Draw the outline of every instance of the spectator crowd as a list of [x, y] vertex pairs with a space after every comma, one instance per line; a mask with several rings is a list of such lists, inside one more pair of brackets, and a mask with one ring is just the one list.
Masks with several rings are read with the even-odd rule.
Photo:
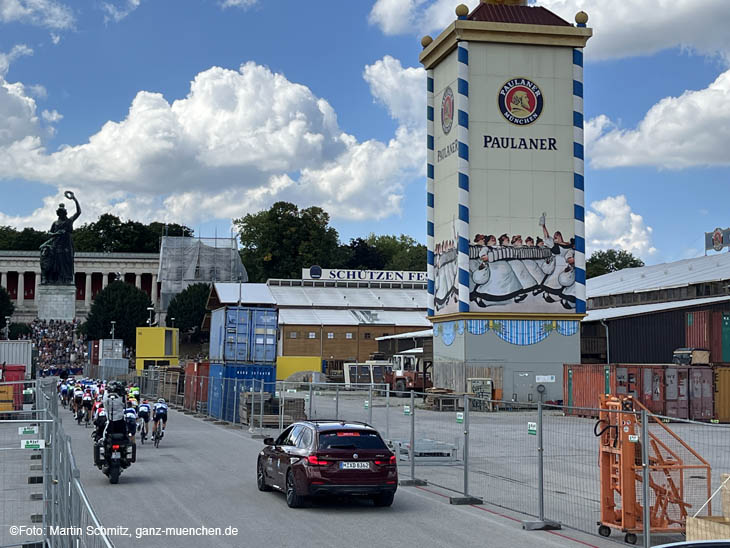
[[69, 373], [74, 374], [82, 371], [84, 364], [88, 358], [88, 347], [84, 336], [78, 332], [79, 321], [44, 320], [36, 319], [30, 324], [31, 330], [30, 338], [37, 353], [38, 359], [37, 364], [39, 373], [41, 376], [58, 374], [61, 370], [68, 370]]

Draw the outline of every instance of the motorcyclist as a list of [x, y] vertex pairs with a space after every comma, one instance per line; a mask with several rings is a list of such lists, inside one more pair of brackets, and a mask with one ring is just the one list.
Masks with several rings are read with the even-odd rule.
[[118, 433], [127, 434], [127, 428], [124, 413], [126, 407], [124, 386], [119, 381], [112, 381], [108, 386], [103, 398], [103, 404], [107, 417], [107, 423], [104, 435]]

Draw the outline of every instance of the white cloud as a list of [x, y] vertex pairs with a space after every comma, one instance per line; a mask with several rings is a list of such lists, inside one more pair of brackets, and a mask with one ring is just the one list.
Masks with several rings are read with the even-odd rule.
[[[108, 210], [142, 220], [158, 219], [185, 222], [237, 216], [266, 207], [278, 199], [325, 207], [333, 216], [354, 219], [380, 219], [400, 212], [405, 183], [423, 173], [425, 132], [414, 107], [401, 100], [399, 93], [408, 96], [423, 88], [418, 69], [404, 69], [393, 58], [384, 58], [363, 71], [375, 97], [387, 107], [400, 126], [389, 143], [372, 140], [360, 142], [340, 129], [332, 106], [307, 88], [252, 62], [242, 65], [238, 71], [214, 67], [197, 74], [186, 97], [170, 103], [160, 94], [140, 90], [123, 121], [109, 121], [83, 145], [62, 147], [53, 153], [45, 150], [33, 99], [18, 91], [16, 99], [27, 109], [16, 117], [26, 123], [0, 142], [0, 178], [19, 178], [47, 183], [61, 191], [68, 186], [78, 194], [89, 218]], [[40, 210], [27, 217], [0, 216], [0, 224], [34, 225], [48, 216]], [[47, 110], [43, 119], [56, 122], [61, 115]], [[0, 114], [0, 133], [5, 124]]]
[[60, 121], [64, 117], [54, 109], [50, 111], [48, 110], [43, 110], [41, 114], [42, 117], [46, 122], [53, 123]]
[[586, 55], [587, 60], [631, 57], [650, 54], [669, 48], [682, 47], [704, 54], [729, 56], [730, 44], [727, 39], [727, 29], [730, 24], [730, 3], [726, 0], [643, 0], [635, 2], [620, 0], [540, 0], [539, 4], [551, 10], [572, 23], [577, 12], [583, 10], [589, 14], [589, 26], [594, 29], [594, 36], [589, 40]]
[[459, 3], [465, 3], [470, 10], [476, 7], [480, 0], [466, 0], [459, 2], [452, 0], [377, 0], [373, 6], [369, 15], [369, 22], [379, 27], [386, 35], [409, 34], [416, 32], [424, 33], [442, 30], [456, 19], [455, 8]]
[[619, 195], [590, 203], [591, 210], [586, 211], [585, 221], [586, 227], [586, 251], [588, 255], [597, 250], [606, 249], [620, 249], [628, 251], [637, 256], [642, 257], [655, 254], [656, 250], [652, 245], [652, 227], [646, 226], [642, 216], [633, 212], [624, 195]]
[[[586, 55], [587, 61], [647, 55], [669, 48], [680, 47], [702, 54], [721, 55], [730, 60], [730, 43], [727, 39], [727, 29], [730, 25], [730, 3], [726, 0], [643, 0], [633, 2], [619, 0], [540, 0], [536, 3], [556, 13], [568, 22], [573, 23], [575, 14], [582, 10], [589, 14], [589, 25], [594, 31], [594, 36], [589, 40]], [[455, 0], [377, 0], [369, 15], [369, 22], [379, 27], [386, 35], [438, 33], [456, 19], [454, 9], [459, 2]], [[479, 4], [479, 0], [465, 0], [465, 4], [472, 10]]]
[[231, 7], [247, 8], [252, 6], [258, 2], [258, 0], [225, 0], [221, 2], [221, 7], [225, 9]]
[[139, 7], [141, 0], [125, 0], [121, 3], [103, 2], [101, 6], [105, 14], [104, 21], [107, 22], [111, 21], [118, 22], [127, 17], [131, 13]]
[[39, 99], [43, 99], [47, 98], [48, 94], [46, 88], [42, 85], [36, 84], [34, 85], [27, 86], [28, 91], [30, 95], [34, 97]]
[[390, 56], [385, 56], [384, 58], [367, 67], [364, 72], [364, 76], [375, 99], [385, 105], [393, 118], [411, 126], [416, 127], [423, 122], [426, 110], [425, 73], [424, 68], [403, 68], [400, 61]]
[[53, 44], [56, 45], [59, 43], [60, 43], [61, 37], [57, 34], [52, 32], [50, 33], [51, 39]]
[[33, 54], [33, 50], [24, 44], [18, 44], [13, 47], [10, 52], [6, 53], [0, 52], [0, 78], [4, 78], [8, 72], [11, 62], [22, 56], [29, 56]]
[[19, 22], [59, 30], [72, 29], [75, 20], [71, 9], [67, 6], [53, 0], [0, 0], [0, 22]]
[[681, 96], [664, 98], [651, 108], [635, 129], [621, 129], [604, 115], [591, 120], [586, 125], [586, 142], [591, 165], [597, 168], [606, 168], [630, 166], [652, 166], [661, 168], [680, 169], [695, 166], [729, 166], [728, 145], [730, 141], [730, 111], [727, 107], [730, 102], [730, 70], [719, 76], [708, 88], [696, 91], [686, 91]]
[[26, 139], [32, 139], [41, 135], [35, 100], [27, 95], [24, 86], [20, 83], [9, 83], [0, 76], [0, 165], [3, 161], [3, 151], [5, 147], [17, 146]]

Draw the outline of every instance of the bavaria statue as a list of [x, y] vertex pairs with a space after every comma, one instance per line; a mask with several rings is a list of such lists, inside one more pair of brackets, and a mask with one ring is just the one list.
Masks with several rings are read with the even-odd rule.
[[40, 263], [41, 267], [41, 284], [50, 285], [74, 285], [74, 247], [72, 237], [73, 223], [81, 214], [80, 205], [73, 192], [67, 190], [63, 195], [68, 199], [74, 201], [76, 208], [75, 214], [69, 218], [64, 204], [60, 204], [56, 211], [58, 218], [52, 225], [50, 232], [50, 238], [40, 246], [41, 253]]

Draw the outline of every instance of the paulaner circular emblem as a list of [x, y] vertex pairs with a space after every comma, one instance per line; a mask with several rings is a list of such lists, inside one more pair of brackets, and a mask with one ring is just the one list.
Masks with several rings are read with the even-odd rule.
[[448, 134], [452, 128], [454, 115], [454, 96], [451, 88], [447, 87], [444, 92], [442, 100], [441, 111], [441, 115], [442, 129], [444, 134]]
[[543, 108], [543, 95], [539, 87], [532, 81], [525, 78], [514, 78], [504, 83], [500, 89], [498, 96], [498, 104], [500, 111], [506, 120], [516, 125], [526, 125], [530, 124], [539, 118]]

